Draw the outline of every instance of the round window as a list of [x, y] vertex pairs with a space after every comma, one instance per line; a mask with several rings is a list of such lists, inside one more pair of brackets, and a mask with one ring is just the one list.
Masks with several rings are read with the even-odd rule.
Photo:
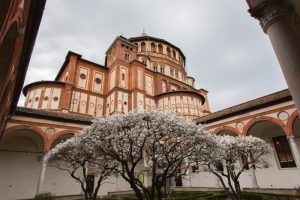
[[36, 96], [35, 101], [39, 101], [39, 97], [37, 97]]
[[54, 101], [58, 101], [58, 97], [54, 97], [53, 99]]
[[127, 103], [128, 102], [124, 101], [124, 105], [127, 105]]
[[95, 81], [97, 84], [101, 84], [101, 79], [100, 78], [96, 78]]
[[80, 78], [82, 79], [86, 79], [86, 75], [84, 74], [80, 74]]
[[49, 97], [47, 96], [45, 96], [44, 99], [44, 101], [48, 101]]

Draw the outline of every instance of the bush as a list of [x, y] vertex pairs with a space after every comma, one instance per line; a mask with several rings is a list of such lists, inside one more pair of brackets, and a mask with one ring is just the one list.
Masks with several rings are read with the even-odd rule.
[[41, 193], [43, 194], [39, 194], [34, 197], [34, 200], [52, 200], [53, 198], [52, 194], [50, 193]]

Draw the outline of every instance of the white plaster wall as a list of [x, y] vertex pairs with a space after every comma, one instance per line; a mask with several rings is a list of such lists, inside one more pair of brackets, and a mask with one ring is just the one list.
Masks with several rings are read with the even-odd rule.
[[[54, 87], [53, 92], [51, 103], [51, 109], [58, 109], [58, 107], [60, 99], [61, 93], [61, 89], [59, 88], [55, 88]], [[54, 101], [55, 96], [56, 97], [59, 99], [56, 101]]]
[[90, 95], [89, 97], [88, 112], [89, 115], [94, 115], [95, 111], [96, 103], [96, 96], [94, 96]]
[[103, 102], [103, 98], [97, 97], [97, 102], [96, 113], [96, 117], [102, 117], [103, 115], [103, 105], [104, 107]]
[[0, 151], [0, 200], [18, 199], [33, 198], [36, 194], [39, 175], [42, 163], [41, 160], [36, 158], [42, 156], [42, 154], [31, 153], [27, 153], [7, 152]]
[[[93, 86], [93, 91], [100, 93], [103, 93], [103, 84], [104, 82], [103, 77], [104, 77], [103, 73], [97, 72], [94, 73]], [[98, 85], [95, 81], [97, 77], [98, 78], [101, 80], [99, 84]]]
[[[80, 70], [78, 82], [78, 87], [85, 88], [86, 88], [87, 84], [87, 80], [89, 79], [88, 74], [88, 69], [86, 68], [80, 67]], [[87, 78], [83, 79], [80, 78], [80, 74], [84, 74], [86, 77]]]
[[46, 192], [50, 192], [54, 195], [58, 196], [65, 195], [69, 195], [80, 194], [81, 192], [80, 184], [73, 179], [68, 172], [61, 170], [51, 166], [47, 166], [46, 171], [44, 186], [44, 191]]

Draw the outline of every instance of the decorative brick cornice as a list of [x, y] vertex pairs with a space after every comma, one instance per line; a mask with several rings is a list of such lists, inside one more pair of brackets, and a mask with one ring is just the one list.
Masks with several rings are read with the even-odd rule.
[[266, 34], [268, 28], [275, 22], [285, 16], [290, 16], [292, 11], [293, 13], [293, 8], [292, 4], [285, 0], [267, 0], [255, 7], [251, 8], [248, 10], [252, 17], [258, 19], [263, 30]]

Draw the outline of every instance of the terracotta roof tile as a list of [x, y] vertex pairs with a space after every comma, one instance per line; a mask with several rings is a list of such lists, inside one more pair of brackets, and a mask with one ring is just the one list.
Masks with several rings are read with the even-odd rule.
[[292, 100], [292, 98], [290, 92], [286, 89], [281, 91], [280, 91], [252, 100], [221, 110], [210, 114], [199, 118], [195, 120], [198, 123], [207, 123], [215, 121], [239, 114], [247, 112], [251, 110], [255, 110], [264, 107], [276, 104], [282, 102]]
[[91, 120], [95, 119], [94, 118], [90, 116], [86, 116], [77, 114], [64, 113], [55, 111], [52, 111], [40, 109], [36, 109], [21, 107], [17, 107], [15, 111], [15, 115], [39, 117], [45, 119], [51, 119], [64, 121], [68, 121], [76, 123], [91, 124]]

